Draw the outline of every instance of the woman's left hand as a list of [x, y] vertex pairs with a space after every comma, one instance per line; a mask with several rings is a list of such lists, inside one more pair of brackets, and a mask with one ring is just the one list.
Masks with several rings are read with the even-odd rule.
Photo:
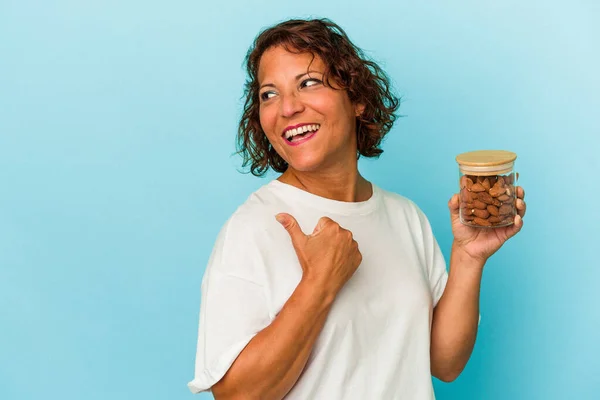
[[517, 214], [514, 220], [514, 224], [509, 226], [494, 228], [478, 228], [465, 225], [460, 222], [459, 211], [459, 205], [460, 203], [459, 194], [455, 194], [450, 200], [448, 204], [450, 210], [452, 227], [454, 238], [454, 242], [453, 247], [465, 252], [469, 256], [484, 262], [492, 255], [509, 239], [520, 231], [523, 225], [523, 220], [526, 210], [526, 204], [524, 201], [524, 189], [518, 185], [516, 202]]

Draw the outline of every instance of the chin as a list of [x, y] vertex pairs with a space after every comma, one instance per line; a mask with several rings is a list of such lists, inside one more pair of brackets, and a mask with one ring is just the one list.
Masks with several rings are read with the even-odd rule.
[[314, 157], [305, 157], [301, 159], [296, 159], [287, 164], [294, 170], [300, 172], [311, 172], [318, 171], [323, 164], [322, 160], [318, 159]]

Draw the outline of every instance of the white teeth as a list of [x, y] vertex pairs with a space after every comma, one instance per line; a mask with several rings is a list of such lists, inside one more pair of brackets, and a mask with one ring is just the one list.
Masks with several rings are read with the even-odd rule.
[[317, 124], [312, 124], [314, 125], [304, 125], [304, 126], [286, 131], [285, 134], [286, 139], [289, 139], [296, 135], [304, 133], [310, 131], [315, 131], [319, 129], [321, 125]]

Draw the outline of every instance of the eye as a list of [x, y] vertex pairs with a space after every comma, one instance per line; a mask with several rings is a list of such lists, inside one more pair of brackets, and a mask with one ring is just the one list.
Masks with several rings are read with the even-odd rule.
[[305, 87], [309, 87], [317, 85], [323, 82], [315, 78], [309, 78], [302, 81], [300, 86], [303, 88]]
[[273, 91], [266, 91], [260, 94], [260, 99], [263, 101], [269, 100], [271, 98], [275, 95], [275, 92]]

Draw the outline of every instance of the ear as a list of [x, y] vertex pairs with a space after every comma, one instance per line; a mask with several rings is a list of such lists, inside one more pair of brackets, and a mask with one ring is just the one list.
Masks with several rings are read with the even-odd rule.
[[355, 110], [355, 116], [358, 117], [362, 115], [365, 109], [365, 105], [361, 104], [357, 104], [354, 106]]

